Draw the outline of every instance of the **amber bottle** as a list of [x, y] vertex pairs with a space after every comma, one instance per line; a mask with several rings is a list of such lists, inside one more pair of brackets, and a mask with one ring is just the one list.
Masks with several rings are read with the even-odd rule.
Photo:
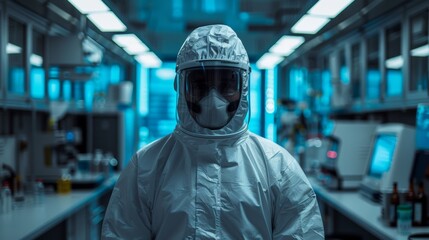
[[390, 198], [390, 205], [389, 214], [390, 222], [390, 226], [396, 226], [397, 224], [397, 208], [400, 202], [400, 199], [397, 186], [397, 182], [394, 182], [393, 185], [393, 191]]
[[415, 198], [414, 183], [413, 179], [410, 179], [409, 186], [407, 194], [405, 198], [406, 203], [410, 205], [411, 207], [412, 212], [411, 213], [412, 224], [415, 225], [414, 220], [414, 206]]

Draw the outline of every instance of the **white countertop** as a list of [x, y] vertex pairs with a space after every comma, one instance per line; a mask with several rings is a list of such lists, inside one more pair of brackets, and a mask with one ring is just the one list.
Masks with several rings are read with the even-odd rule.
[[14, 209], [8, 213], [0, 213], [0, 239], [10, 240], [25, 239], [33, 239], [56, 225], [81, 209], [107, 191], [113, 187], [116, 181], [117, 177], [113, 177], [103, 182], [98, 188], [83, 190], [72, 190], [72, 192], [68, 194], [58, 194], [54, 193], [45, 195], [44, 203], [35, 203], [19, 207]]
[[[322, 186], [314, 179], [309, 178], [318, 198], [332, 207], [373, 235], [381, 239], [407, 240], [407, 236], [398, 235], [397, 228], [386, 226], [381, 219], [381, 205], [366, 198], [356, 191], [345, 191], [329, 190]], [[410, 233], [429, 233], [429, 227], [413, 227]]]

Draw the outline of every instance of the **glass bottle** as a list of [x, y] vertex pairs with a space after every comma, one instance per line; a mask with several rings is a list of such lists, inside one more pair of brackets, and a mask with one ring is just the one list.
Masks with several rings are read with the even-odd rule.
[[397, 208], [400, 202], [400, 200], [397, 186], [397, 182], [394, 182], [393, 185], [393, 191], [390, 198], [389, 217], [390, 226], [396, 226], [397, 224]]
[[41, 179], [37, 179], [35, 183], [34, 189], [35, 193], [35, 198], [36, 204], [42, 204], [44, 202], [45, 194], [45, 190], [43, 182]]
[[409, 184], [409, 186], [407, 194], [405, 198], [406, 203], [410, 205], [411, 207], [411, 218], [414, 226], [414, 204], [415, 198], [414, 183], [413, 179], [410, 179]]
[[414, 206], [415, 213], [414, 214], [414, 221], [416, 226], [422, 226], [426, 225], [427, 211], [427, 197], [424, 191], [424, 189], [423, 182], [419, 182], [418, 191], [415, 199]]

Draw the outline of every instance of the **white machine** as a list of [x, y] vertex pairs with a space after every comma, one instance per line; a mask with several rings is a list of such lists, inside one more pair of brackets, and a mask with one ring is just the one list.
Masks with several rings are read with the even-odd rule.
[[381, 193], [387, 189], [392, 189], [393, 182], [397, 182], [399, 189], [406, 189], [408, 186], [410, 176], [414, 162], [415, 146], [415, 128], [413, 127], [402, 124], [385, 124], [379, 126], [376, 131], [371, 151], [371, 158], [369, 167], [367, 173], [362, 182], [360, 192], [365, 196], [377, 202], [381, 201]]
[[339, 190], [348, 189], [358, 189], [362, 179], [366, 172], [368, 164], [372, 137], [378, 125], [378, 122], [357, 121], [334, 121], [330, 132], [325, 132], [324, 144], [326, 144], [325, 156], [321, 163], [320, 170], [321, 172], [319, 178], [326, 187]]

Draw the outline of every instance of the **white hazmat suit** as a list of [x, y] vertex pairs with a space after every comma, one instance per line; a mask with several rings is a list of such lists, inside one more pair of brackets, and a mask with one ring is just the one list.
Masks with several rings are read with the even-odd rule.
[[309, 182], [295, 159], [283, 148], [272, 142], [250, 132], [247, 127], [249, 104], [248, 100], [250, 67], [246, 51], [236, 34], [230, 27], [223, 25], [211, 25], [198, 28], [191, 33], [180, 49], [177, 60], [177, 74], [175, 88], [178, 94], [177, 106], [178, 122], [173, 133], [151, 143], [140, 150], [135, 154], [129, 164], [122, 172], [114, 188], [103, 223], [102, 239], [279, 239], [324, 239], [323, 226], [315, 194]]

